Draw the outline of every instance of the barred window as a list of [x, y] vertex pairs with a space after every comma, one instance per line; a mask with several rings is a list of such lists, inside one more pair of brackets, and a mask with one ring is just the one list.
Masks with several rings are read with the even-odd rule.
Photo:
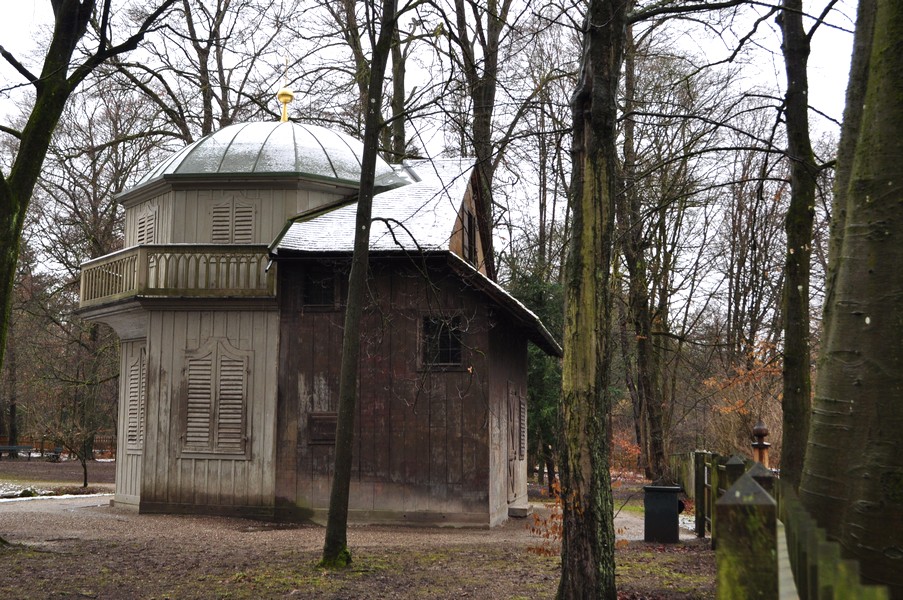
[[449, 366], [460, 366], [462, 362], [463, 319], [459, 316], [448, 317], [438, 316], [424, 316], [422, 326], [422, 363], [426, 365]]
[[330, 307], [335, 305], [336, 291], [336, 277], [334, 271], [324, 268], [309, 268], [304, 271], [302, 282], [302, 301], [305, 306], [311, 306]]

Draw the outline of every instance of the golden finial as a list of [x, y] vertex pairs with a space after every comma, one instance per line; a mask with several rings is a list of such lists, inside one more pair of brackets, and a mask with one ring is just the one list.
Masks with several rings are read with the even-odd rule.
[[285, 68], [283, 74], [283, 86], [277, 93], [277, 99], [282, 104], [281, 117], [281, 122], [288, 122], [288, 104], [294, 100], [294, 95], [292, 91], [287, 88], [288, 55], [284, 57]]
[[294, 100], [294, 95], [292, 91], [285, 87], [282, 87], [277, 93], [277, 98], [282, 105], [281, 118], [281, 122], [286, 122], [289, 120], [288, 115], [288, 104]]

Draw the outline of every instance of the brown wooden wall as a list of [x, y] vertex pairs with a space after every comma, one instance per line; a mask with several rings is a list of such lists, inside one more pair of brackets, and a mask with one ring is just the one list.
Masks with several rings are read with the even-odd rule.
[[[490, 399], [489, 308], [484, 297], [441, 268], [429, 269], [431, 282], [426, 286], [424, 275], [405, 258], [375, 263], [372, 269], [369, 306], [363, 323], [360, 393], [350, 508], [353, 518], [372, 522], [395, 520], [488, 525], [495, 508], [490, 506], [490, 428], [494, 402]], [[280, 267], [280, 352], [277, 448], [277, 505], [284, 513], [317, 518], [328, 505], [333, 445], [311, 441], [311, 413], [328, 413], [336, 411], [343, 311], [305, 308], [302, 304], [301, 276], [309, 261], [281, 262]], [[460, 314], [467, 324], [462, 368], [428, 370], [419, 366], [421, 318], [429, 314]], [[515, 346], [513, 359], [499, 361], [505, 383], [511, 377], [509, 364], [523, 364], [525, 378], [525, 340], [516, 336], [500, 343], [497, 352], [506, 352]]]
[[520, 437], [525, 434], [526, 419], [521, 419], [521, 412], [526, 411], [527, 377], [527, 337], [496, 312], [491, 318], [494, 324], [490, 331], [489, 341], [490, 357], [490, 394], [493, 404], [493, 422], [490, 431], [490, 504], [492, 512], [492, 526], [507, 519], [508, 505], [527, 506], [527, 473], [526, 448], [521, 452]]

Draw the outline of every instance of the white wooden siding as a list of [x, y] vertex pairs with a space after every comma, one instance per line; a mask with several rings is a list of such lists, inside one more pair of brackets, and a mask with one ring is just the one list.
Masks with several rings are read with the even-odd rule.
[[[274, 500], [276, 379], [278, 340], [278, 314], [274, 311], [234, 311], [230, 310], [178, 311], [150, 311], [148, 327], [150, 368], [148, 392], [151, 399], [147, 426], [145, 476], [142, 501], [175, 504], [208, 504], [214, 506], [272, 506]], [[236, 351], [223, 353], [219, 366], [226, 376], [219, 378], [218, 388], [221, 400], [226, 399], [218, 421], [224, 450], [235, 450], [230, 454], [191, 452], [187, 445], [188, 435], [185, 425], [192, 411], [191, 404], [195, 395], [204, 393], [189, 385], [192, 357], [200, 358], [199, 351], [212, 341], [234, 347]], [[218, 371], [215, 353], [211, 353], [210, 373]], [[247, 407], [238, 408], [236, 400], [240, 396], [247, 399]]]
[[[140, 448], [133, 447], [129, 441], [129, 431], [130, 419], [121, 417], [118, 424], [115, 493], [114, 502], [124, 505], [137, 505], [140, 497], [142, 470], [142, 453]], [[131, 375], [130, 365], [146, 363], [145, 339], [121, 341], [121, 372]], [[132, 390], [139, 393], [146, 387], [141, 383], [136, 391], [130, 376], [120, 377], [120, 414], [130, 414], [129, 400]], [[146, 377], [146, 369], [138, 368], [138, 377]]]
[[[212, 190], [200, 189], [169, 192], [126, 209], [125, 219], [126, 247], [148, 242], [139, 242], [139, 220], [153, 208], [155, 216], [153, 225], [155, 239], [153, 243], [269, 243], [282, 231], [287, 219], [342, 199], [344, 194], [299, 189], [229, 190]], [[147, 224], [146, 219], [142, 231], [146, 232]]]

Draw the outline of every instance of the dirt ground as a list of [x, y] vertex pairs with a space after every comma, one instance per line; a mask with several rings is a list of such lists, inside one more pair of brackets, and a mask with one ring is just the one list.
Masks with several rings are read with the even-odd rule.
[[[0, 534], [10, 545], [0, 546], [0, 596], [52, 598], [291, 598], [336, 599], [427, 598], [545, 599], [554, 597], [561, 566], [554, 544], [530, 531], [533, 519], [513, 520], [493, 530], [358, 526], [349, 528], [349, 543], [355, 560], [349, 570], [329, 571], [316, 568], [325, 531], [319, 526], [284, 524], [220, 517], [141, 515], [108, 506], [110, 496], [85, 496], [57, 499], [0, 500]], [[661, 600], [714, 598], [714, 557], [707, 540], [696, 540], [691, 533], [683, 532], [680, 544], [666, 545], [643, 543], [641, 483], [633, 482], [616, 486], [616, 504], [623, 507], [616, 518], [619, 598]], [[75, 462], [14, 461], [0, 460], [0, 486], [68, 490], [81, 482], [81, 467]], [[89, 466], [89, 481], [94, 491], [110, 492], [114, 475], [114, 463], [96, 463]], [[540, 517], [548, 519], [552, 510], [537, 499]]]

